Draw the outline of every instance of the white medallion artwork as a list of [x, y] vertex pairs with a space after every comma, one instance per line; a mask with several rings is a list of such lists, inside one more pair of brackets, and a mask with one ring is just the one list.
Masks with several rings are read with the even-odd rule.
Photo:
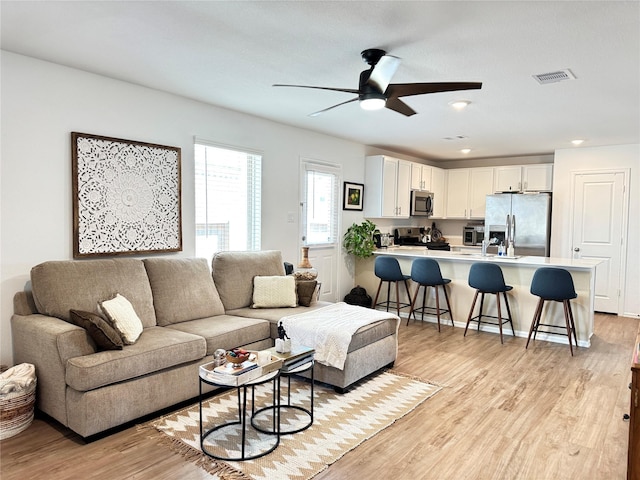
[[178, 251], [182, 250], [181, 223], [180, 148], [163, 146], [77, 133], [72, 133], [74, 204], [74, 257], [135, 253]]

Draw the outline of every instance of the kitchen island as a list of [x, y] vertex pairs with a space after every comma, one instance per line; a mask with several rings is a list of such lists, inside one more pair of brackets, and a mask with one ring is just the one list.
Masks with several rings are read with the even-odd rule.
[[[471, 265], [476, 262], [495, 262], [501, 267], [507, 285], [511, 285], [513, 289], [508, 294], [516, 336], [527, 337], [539, 298], [531, 294], [529, 289], [535, 270], [541, 267], [556, 267], [568, 270], [571, 274], [578, 297], [571, 302], [575, 322], [578, 345], [582, 347], [589, 347], [594, 326], [595, 274], [599, 261], [578, 259], [528, 256], [502, 257], [495, 255], [483, 256], [479, 253], [429, 250], [423, 247], [400, 246], [377, 250], [371, 258], [363, 260], [359, 259], [356, 264], [355, 283], [365, 288], [374, 298], [380, 280], [374, 275], [374, 263], [375, 255], [388, 255], [398, 259], [403, 273], [410, 276], [412, 260], [419, 258], [432, 258], [439, 263], [443, 277], [453, 280], [448, 286], [455, 327], [465, 328], [475, 290], [468, 285], [468, 276]], [[561, 302], [545, 302], [543, 314], [543, 323], [564, 326], [564, 314]], [[535, 339], [568, 343], [567, 336], [551, 335], [540, 332]], [[495, 298], [486, 298], [484, 312], [490, 315], [497, 315]], [[480, 330], [498, 333], [498, 326], [483, 323]], [[428, 305], [435, 305], [434, 288], [429, 288]], [[473, 323], [466, 337], [474, 335], [477, 324]], [[449, 324], [446, 313], [441, 320], [443, 327]], [[382, 299], [386, 299], [386, 286], [383, 286], [380, 295]], [[505, 329], [505, 341], [509, 338], [510, 328]], [[435, 322], [435, 315], [429, 315], [428, 321]], [[408, 308], [400, 315], [407, 318]], [[415, 285], [410, 285], [412, 296], [415, 290]], [[407, 294], [401, 288], [400, 292], [401, 298]], [[417, 299], [418, 307], [421, 301], [422, 294]]]

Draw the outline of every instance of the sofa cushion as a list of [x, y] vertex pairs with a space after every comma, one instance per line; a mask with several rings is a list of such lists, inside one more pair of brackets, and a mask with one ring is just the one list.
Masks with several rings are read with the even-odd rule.
[[98, 315], [90, 312], [71, 310], [70, 313], [72, 323], [86, 330], [89, 335], [96, 345], [98, 351], [109, 350], [121, 350], [123, 347], [123, 342], [119, 333], [104, 319]]
[[97, 304], [119, 293], [129, 299], [145, 327], [156, 326], [156, 320], [151, 289], [143, 261], [136, 259], [100, 259], [98, 260], [82, 260], [50, 261], [42, 263], [31, 269], [31, 282], [35, 305], [40, 313], [70, 321], [70, 310], [73, 309], [97, 313]]
[[86, 391], [119, 382], [124, 381], [200, 359], [204, 357], [206, 352], [206, 343], [203, 337], [161, 327], [151, 327], [146, 329], [135, 344], [125, 346], [123, 350], [104, 351], [68, 359], [65, 376], [67, 385], [77, 391]]
[[143, 331], [143, 325], [130, 302], [123, 295], [117, 294], [114, 298], [100, 302], [100, 308], [109, 322], [120, 335], [124, 344], [130, 345], [135, 343]]
[[296, 286], [295, 279], [291, 276], [285, 276], [277, 275], [275, 276], [255, 276], [253, 280], [253, 299], [252, 308], [258, 308], [297, 307]]
[[157, 323], [161, 326], [207, 317], [224, 314], [224, 307], [221, 301], [205, 258], [181, 258], [177, 259], [159, 258], [144, 259], [144, 264], [148, 274], [149, 280], [153, 294]]
[[212, 258], [212, 276], [221, 299], [226, 311], [250, 306], [252, 302], [253, 290], [253, 279], [256, 275], [263, 276], [284, 275], [284, 266], [280, 251], [270, 250], [252, 252], [217, 252]]
[[183, 322], [166, 327], [169, 331], [174, 329], [179, 331], [202, 336], [206, 340], [207, 348], [207, 355], [212, 355], [216, 349], [221, 348], [227, 350], [257, 342], [270, 338], [270, 325], [268, 321], [262, 319], [237, 317], [228, 315], [221, 315], [214, 317]]

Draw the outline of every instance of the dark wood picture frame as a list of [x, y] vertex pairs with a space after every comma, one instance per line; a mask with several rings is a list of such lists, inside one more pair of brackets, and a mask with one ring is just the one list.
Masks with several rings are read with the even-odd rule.
[[350, 182], [343, 182], [343, 210], [363, 211], [364, 185], [362, 184]]
[[161, 253], [182, 251], [181, 194], [181, 148], [81, 133], [71, 132], [73, 212], [73, 258], [133, 254]]

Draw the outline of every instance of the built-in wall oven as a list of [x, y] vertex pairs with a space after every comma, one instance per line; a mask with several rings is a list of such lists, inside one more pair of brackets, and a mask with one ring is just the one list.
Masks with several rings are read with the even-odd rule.
[[411, 210], [410, 212], [411, 216], [423, 216], [427, 217], [433, 215], [433, 194], [429, 192], [419, 191], [411, 191]]

